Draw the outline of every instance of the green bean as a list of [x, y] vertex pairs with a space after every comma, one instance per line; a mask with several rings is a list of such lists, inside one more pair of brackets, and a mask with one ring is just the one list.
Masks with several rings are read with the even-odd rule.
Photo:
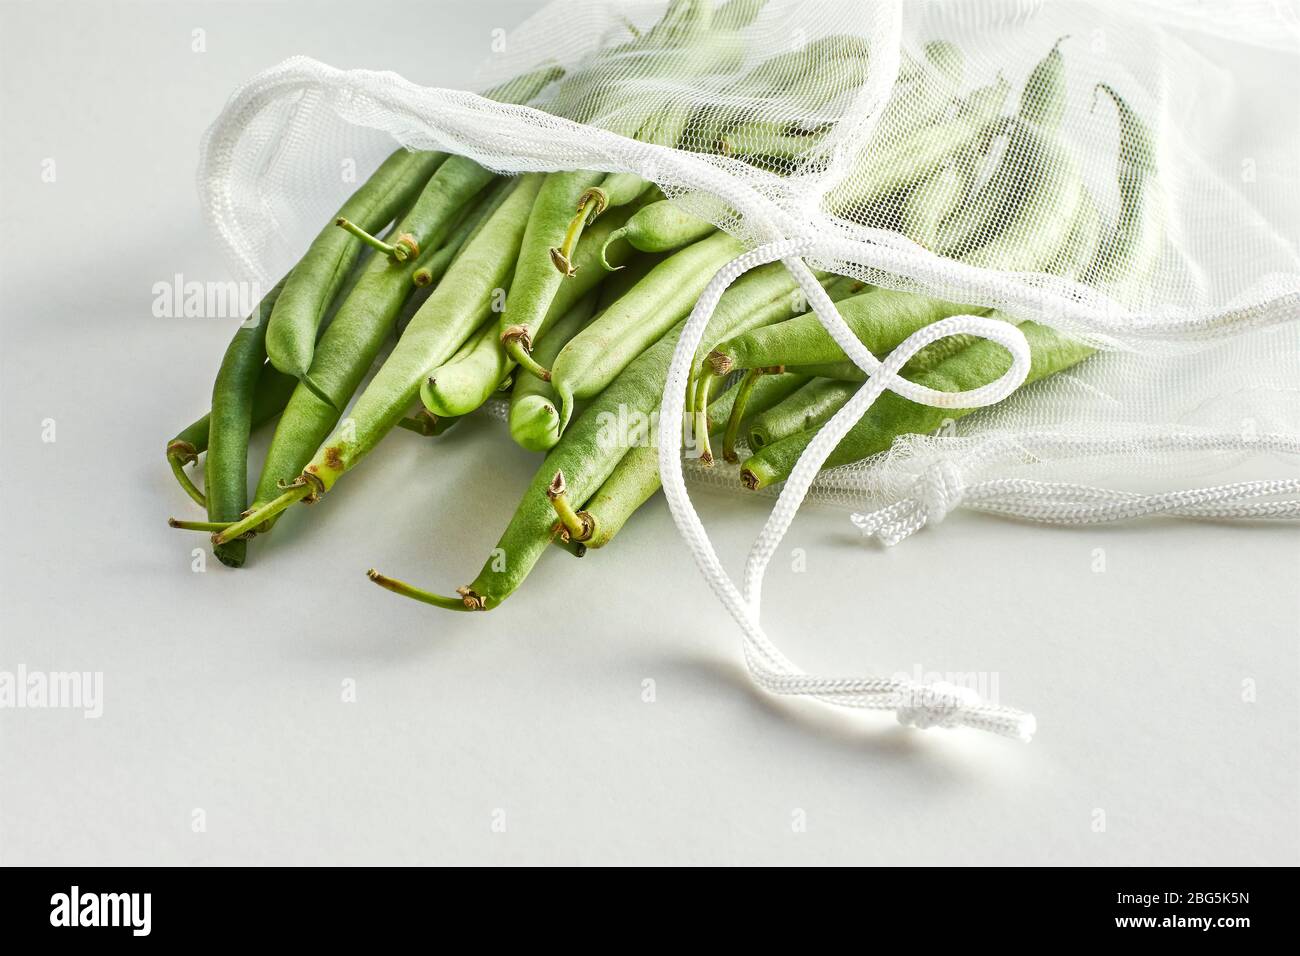
[[[623, 56], [618, 69], [625, 83], [638, 85], [633, 95], [620, 97], [602, 69], [606, 59], [598, 54], [590, 68], [567, 81], [551, 107], [562, 115], [603, 126], [644, 143], [676, 147], [687, 129], [690, 115], [676, 107], [673, 91], [637, 81], [669, 76], [679, 83], [693, 76], [725, 71], [743, 59], [743, 43], [736, 33], [762, 7], [764, 0], [744, 0], [744, 14], [728, 15], [720, 10], [715, 21], [710, 4], [702, 0], [669, 10], [660, 26], [643, 38], [609, 52], [611, 57]], [[540, 207], [532, 244], [527, 244], [525, 254], [540, 257], [540, 247], [546, 236], [563, 238], [547, 251], [557, 271], [571, 277], [573, 252], [585, 228], [607, 209], [633, 202], [657, 190], [652, 183], [635, 173], [621, 172], [588, 177], [577, 173], [557, 174], [572, 178], [555, 188], [572, 194], [575, 186], [580, 186], [571, 218], [562, 227], [554, 208]], [[545, 309], [546, 280], [527, 271], [524, 278], [530, 312], [518, 315], [503, 340], [514, 358], [530, 372], [543, 378], [543, 369], [531, 365], [526, 354]]]
[[483, 326], [449, 359], [431, 371], [419, 389], [420, 399], [426, 410], [439, 417], [461, 417], [477, 409], [502, 387], [502, 383], [512, 374], [512, 364], [501, 345], [491, 320]]
[[[206, 451], [209, 443], [210, 412], [189, 425], [167, 444], [167, 457], [177, 480], [196, 503], [206, 509], [206, 497], [193, 483], [183, 466], [197, 461], [199, 455]], [[263, 364], [253, 393], [249, 429], [255, 430], [281, 413], [297, 383], [295, 379], [280, 372], [268, 364]]]
[[[895, 438], [904, 433], [929, 434], [949, 420], [957, 420], [977, 409], [947, 409], [915, 403], [891, 391], [884, 392], [845, 436], [823, 465], [827, 468], [856, 461], [888, 449]], [[983, 338], [914, 380], [919, 384], [942, 391], [957, 392], [982, 386], [1001, 377], [1011, 365], [1010, 355], [999, 343]], [[1064, 337], [1048, 327], [1032, 322], [1019, 324], [1030, 346], [1031, 368], [1024, 384], [1030, 384], [1078, 363], [1092, 353], [1092, 348]], [[754, 490], [787, 478], [815, 433], [806, 430], [759, 449], [743, 465], [741, 477], [746, 487]]]
[[[840, 48], [829, 63], [818, 62], [790, 88], [770, 93], [763, 97], [769, 110], [781, 118], [744, 120], [719, 134], [716, 149], [724, 155], [760, 155], [797, 158], [813, 147], [832, 129], [834, 124], [823, 124], [820, 129], [797, 132], [790, 120], [779, 114], [799, 116], [804, 123], [815, 124], [818, 112], [847, 91], [856, 90], [865, 81], [868, 71], [868, 60], [865, 40], [856, 37], [832, 38], [817, 42], [826, 43], [840, 39]], [[804, 49], [809, 50], [818, 45], [814, 43]]]
[[606, 239], [601, 251], [601, 260], [607, 269], [613, 268], [607, 264], [607, 252], [612, 245], [624, 243], [641, 252], [660, 253], [679, 249], [708, 237], [718, 230], [714, 224], [686, 213], [670, 200], [661, 200], [641, 207], [627, 221], [621, 228], [612, 231]]
[[[531, 451], [547, 451], [560, 441], [559, 399], [550, 383], [531, 375], [520, 375], [515, 382], [512, 392], [509, 415], [509, 428], [512, 438], [522, 447]], [[594, 290], [583, 297], [575, 307], [555, 321], [535, 350], [535, 359], [548, 365], [564, 346], [586, 323], [594, 313], [597, 295]]]
[[1117, 163], [1117, 176], [1121, 201], [1120, 213], [1114, 232], [1102, 242], [1084, 280], [1109, 288], [1123, 301], [1145, 281], [1159, 260], [1164, 243], [1164, 214], [1161, 195], [1156, 183], [1157, 153], [1154, 141], [1147, 127], [1122, 98], [1109, 85], [1101, 84], [1096, 89], [1106, 93], [1116, 106], [1120, 122], [1120, 145]]
[[[254, 392], [250, 429], [254, 430], [282, 413], [299, 382], [292, 377], [285, 375], [266, 362], [259, 374]], [[188, 426], [168, 447], [168, 459], [174, 473], [182, 486], [199, 505], [206, 508], [206, 499], [183, 471], [183, 465], [197, 460], [197, 456], [208, 448], [210, 413]], [[372, 255], [371, 250], [365, 250], [345, 282], [344, 287], [329, 306], [320, 327], [321, 332], [328, 329], [343, 301], [355, 286]]]
[[416, 288], [404, 302], [395, 324], [396, 333], [399, 338], [433, 293], [436, 287], [465, 246], [479, 231], [513, 189], [516, 179], [502, 178], [498, 183], [486, 190], [448, 236], [444, 243], [421, 256], [412, 275], [412, 281]]
[[[734, 369], [780, 365], [798, 367], [844, 361], [846, 356], [814, 312], [771, 326], [755, 329], [720, 345], [709, 355], [708, 362], [715, 374], [726, 374]], [[852, 332], [876, 355], [883, 355], [919, 329], [943, 318], [963, 314], [983, 315], [990, 311], [983, 308], [946, 302], [910, 293], [878, 288], [840, 300], [837, 305], [840, 314]]]
[[1066, 144], [1046, 139], [1031, 132], [1028, 137], [1038, 140], [1033, 171], [1018, 187], [1023, 191], [1001, 229], [990, 239], [962, 257], [968, 264], [994, 269], [1016, 271], [1036, 271], [1055, 261], [1067, 245], [1084, 197], [1083, 182]]
[[[769, 58], [741, 76], [718, 94], [710, 105], [696, 112], [687, 125], [685, 132], [688, 141], [708, 151], [716, 151], [728, 132], [744, 125], [749, 118], [755, 99], [770, 103], [784, 99], [800, 102], [802, 93], [814, 97], [828, 89], [824, 81], [827, 64], [838, 60], [855, 58], [865, 62], [867, 55], [866, 41], [856, 36], [840, 34], [815, 40], [793, 51]], [[805, 112], [803, 102], [795, 112]]]
[[[314, 486], [302, 479], [302, 471], [333, 428], [392, 330], [406, 298], [414, 288], [411, 277], [416, 267], [415, 260], [399, 261], [379, 255], [373, 256], [315, 350], [312, 367], [291, 396], [268, 451], [251, 510], [256, 514], [279, 502], [255, 530], [267, 531], [278, 512], [298, 497], [314, 500]], [[413, 207], [393, 232], [412, 235], [419, 246], [430, 246], [449, 233], [453, 219], [494, 176], [478, 165], [452, 157], [439, 168]]]
[[345, 280], [362, 249], [362, 243], [346, 231], [335, 226], [337, 218], [355, 222], [361, 229], [376, 233], [407, 208], [447, 157], [446, 153], [412, 152], [402, 149], [392, 154], [340, 208], [335, 218], [317, 235], [289, 278], [271, 315], [266, 336], [266, 350], [275, 368], [300, 379], [309, 369], [321, 319]]
[[1045, 188], [1038, 181], [1052, 169], [1044, 166], [1044, 151], [1055, 138], [1064, 113], [1067, 88], [1059, 39], [1052, 50], [1032, 71], [1022, 94], [1015, 122], [1011, 124], [1008, 143], [997, 169], [971, 200], [941, 225], [934, 247], [945, 255], [960, 256], [994, 237], [998, 223], [1005, 220], [1028, 197], [1040, 195]]
[[744, 250], [745, 246], [728, 234], [720, 232], [671, 256], [568, 343], [557, 358], [552, 373], [552, 381], [561, 399], [561, 427], [568, 423], [574, 401], [589, 398], [604, 388], [639, 354], [689, 311], [715, 272]]
[[[727, 337], [734, 338], [756, 328], [768, 326], [807, 312], [807, 304], [802, 290], [783, 263], [772, 263], [752, 270], [732, 284], [744, 290], [743, 307], [754, 311], [759, 301], [772, 302], [784, 298], [789, 304], [789, 312], [774, 319], [756, 315], [761, 321], [740, 322], [733, 324], [717, 323], [710, 328], [728, 328]], [[695, 414], [695, 394], [698, 388], [699, 369], [711, 351], [723, 340], [718, 337], [706, 337], [702, 339], [693, 358], [688, 377], [685, 411], [689, 414]], [[857, 279], [814, 271], [832, 301], [839, 302], [860, 292], [866, 285]], [[719, 308], [729, 301], [729, 296], [724, 294]]]
[[644, 352], [566, 429], [559, 444], [551, 450], [536, 474], [499, 542], [498, 558], [490, 559], [472, 584], [457, 590], [458, 598], [437, 595], [391, 578], [373, 569], [367, 572], [372, 581], [392, 591], [449, 610], [482, 610], [495, 608], [519, 586], [555, 536], [555, 512], [547, 493], [557, 472], [563, 472], [570, 494], [583, 501], [607, 478], [626, 451], [626, 437], [608, 434], [616, 421], [634, 411], [647, 417], [660, 397], [675, 344], [671, 331], [652, 347]]
[[[630, 448], [585, 506], [582, 512], [590, 530], [585, 545], [590, 548], [602, 548], [620, 531], [630, 516], [661, 488], [657, 446], [650, 444]], [[805, 377], [797, 375], [771, 374], [752, 384], [747, 396], [749, 408], [755, 412], [762, 412], [786, 397], [806, 381]], [[742, 383], [739, 387], [726, 391], [708, 407], [709, 429], [716, 430], [729, 420]]]
[[904, 233], [927, 249], [938, 250], [943, 222], [959, 210], [967, 196], [994, 138], [1002, 133], [1008, 121], [1000, 119], [989, 122], [976, 137], [955, 153], [951, 160], [913, 188], [904, 202], [900, 214], [900, 224]]
[[[515, 367], [514, 359], [500, 346], [499, 335], [494, 348], [491, 335], [485, 330], [465, 345], [463, 350], [442, 366], [432, 371], [420, 389], [420, 397], [426, 408], [438, 415], [456, 416], [467, 414], [477, 408], [492, 395], [502, 381]], [[565, 281], [553, 299], [548, 313], [547, 322], [566, 314], [588, 292], [600, 284], [605, 275], [600, 269], [589, 268], [581, 271], [574, 277]], [[630, 211], [624, 210], [612, 214], [596, 226], [594, 234], [602, 235], [605, 230], [617, 228]], [[578, 252], [578, 262], [593, 265], [599, 246], [582, 246]], [[507, 310], [514, 292], [514, 283], [505, 301]]]
[[819, 379], [813, 379], [785, 400], [753, 418], [748, 429], [748, 441], [751, 449], [756, 451], [767, 445], [799, 432], [819, 427], [850, 399], [860, 386], [858, 383]]
[[[212, 522], [236, 521], [247, 505], [247, 455], [252, 415], [253, 396], [266, 359], [265, 347], [268, 319], [277, 300], [288, 281], [288, 276], [279, 282], [261, 302], [254, 313], [235, 334], [226, 351], [214, 383], [209, 428], [209, 444], [205, 460], [205, 495], [208, 520]], [[246, 557], [246, 541], [233, 539], [215, 547], [214, 552], [220, 561], [230, 567], [242, 567]]]
[[568, 224], [562, 244], [558, 248], [550, 250], [553, 265], [568, 278], [577, 271], [572, 263], [573, 252], [586, 226], [609, 208], [623, 206], [637, 201], [655, 187], [650, 182], [633, 173], [609, 173], [598, 184], [587, 188], [579, 198], [577, 211]]
[[[426, 252], [417, 262], [411, 281], [420, 289], [432, 288], [440, 281], [465, 248], [474, 240], [514, 190], [518, 182], [517, 178], [501, 177], [498, 181], [482, 193], [448, 235], [445, 241], [439, 246]], [[399, 321], [399, 327], [404, 328], [406, 323]], [[415, 315], [413, 310], [407, 320]]]
[[[944, 337], [921, 348], [900, 370], [900, 375], [909, 379], [930, 369], [980, 339], [977, 335], [959, 334]], [[868, 376], [854, 363], [847, 359], [840, 362], [819, 364], [786, 366], [787, 371], [845, 382], [864, 382]]]
[[1020, 120], [1050, 131], [1058, 130], [1062, 122], [1067, 104], [1067, 88], [1060, 45], [1068, 37], [1062, 37], [1057, 40], [1049, 54], [1033, 68], [1022, 92], [1019, 114]]
[[1063, 245], [1051, 262], [1044, 267], [1044, 272], [1076, 278], [1087, 271], [1097, 252], [1101, 236], [1101, 217], [1096, 205], [1085, 188], [1082, 193], [1074, 223]]
[[557, 269], [553, 253], [563, 244], [573, 210], [587, 202], [588, 190], [599, 182], [602, 174], [590, 171], [569, 171], [548, 174], [529, 217], [521, 248], [511, 295], [500, 320], [499, 338], [510, 359], [538, 377], [546, 378], [546, 370], [530, 358], [531, 349], [542, 328], [554, 297], [565, 277], [577, 275], [573, 264], [566, 258], [562, 270]]
[[904, 233], [923, 247], [934, 250], [937, 246], [941, 223], [959, 206], [966, 187], [966, 180], [956, 163], [941, 167], [917, 185], [909, 195], [902, 208], [901, 223]]
[[[723, 295], [714, 314], [722, 313], [722, 319], [711, 325], [710, 329], [725, 330], [733, 337], [755, 329], [781, 324], [807, 309], [802, 290], [796, 287], [793, 294], [779, 294], [763, 305], [756, 304], [778, 283], [795, 282], [782, 263], [777, 262], [755, 269], [735, 283]], [[697, 452], [702, 463], [709, 464], [714, 460], [706, 421], [709, 414], [709, 396], [715, 389], [719, 378], [706, 366], [706, 374], [693, 378], [688, 376], [688, 401], [686, 406], [691, 426], [689, 438], [698, 444]], [[862, 285], [855, 280], [820, 272], [814, 273], [832, 301], [838, 301]], [[736, 400], [732, 415], [737, 417], [745, 413], [751, 384]], [[710, 342], [715, 342], [707, 329], [697, 354]], [[768, 272], [771, 266], [777, 266], [784, 275]], [[773, 367], [769, 372], [781, 370]]]
[[[1123, 289], [1142, 281], [1158, 257], [1163, 245], [1163, 219], [1155, 184], [1157, 171], [1152, 140], [1141, 121], [1108, 86], [1105, 90], [1116, 103], [1121, 115], [1121, 142], [1117, 173], [1121, 195], [1121, 211], [1114, 230], [1101, 244], [1087, 275], [1092, 280], [1102, 275]], [[884, 393], [842, 440], [824, 466], [832, 467], [886, 450], [898, 434], [931, 432], [946, 420], [958, 418], [972, 410], [939, 409], [913, 403], [892, 392]], [[980, 340], [913, 379], [921, 384], [956, 392], [997, 379], [1010, 366], [1007, 353], [990, 340]], [[1026, 384], [1073, 365], [1094, 351], [1038, 323], [1026, 322], [1020, 326], [1031, 346], [1031, 367]], [[763, 449], [746, 462], [741, 481], [753, 489], [787, 478], [812, 435], [804, 432]]]

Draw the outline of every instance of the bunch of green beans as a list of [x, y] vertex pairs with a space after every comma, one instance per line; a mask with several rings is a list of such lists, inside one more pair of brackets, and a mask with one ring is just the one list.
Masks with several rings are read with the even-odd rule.
[[[397, 151], [348, 199], [237, 333], [223, 356], [208, 412], [167, 442], [167, 460], [182, 489], [206, 512], [202, 520], [170, 519], [173, 527], [209, 533], [222, 563], [243, 566], [250, 540], [267, 533], [293, 503], [321, 500], [395, 428], [431, 439], [490, 402], [508, 403], [509, 435], [522, 447], [544, 457], [495, 550], [476, 578], [450, 595], [439, 595], [372, 570], [374, 583], [429, 604], [455, 610], [491, 610], [510, 596], [553, 543], [578, 556], [609, 544], [660, 487], [657, 442], [661, 428], [682, 429], [687, 452], [709, 466], [717, 437], [740, 485], [756, 489], [784, 480], [823, 424], [847, 403], [867, 378], [812, 313], [784, 263], [764, 265], [739, 278], [721, 297], [691, 365], [682, 422], [655, 421], [677, 336], [708, 281], [746, 247], [714, 223], [688, 214], [653, 184], [629, 171], [571, 170], [501, 177], [462, 156]], [[964, 57], [950, 42], [934, 42], [904, 60], [897, 84], [857, 171], [828, 193], [825, 208], [846, 215], [890, 205], [905, 236], [931, 252], [987, 269], [1039, 271], [1074, 277], [1126, 300], [1154, 268], [1164, 248], [1154, 141], [1139, 117], [1113, 88], [1099, 85], [1118, 111], [1120, 212], [1109, 225], [1058, 133], [1068, 109], [1061, 42], [1030, 73], [1013, 115], [1002, 115], [1010, 86], [1005, 80], [963, 91]], [[765, 0], [672, 0], [661, 22], [562, 78], [550, 67], [517, 78], [491, 96], [524, 103], [551, 89], [546, 108], [576, 121], [597, 122], [640, 142], [722, 154], [790, 174], [813, 157], [834, 113], [824, 108], [863, 82], [872, 62], [865, 42], [850, 36], [822, 37], [744, 70], [743, 32]], [[917, 331], [954, 314], [991, 315], [1019, 325], [1031, 347], [1029, 384], [1083, 362], [1092, 351], [1046, 325], [972, 303], [955, 303], [820, 272], [815, 275], [853, 334], [875, 355], [884, 356]], [[999, 344], [963, 334], [931, 342], [902, 368], [903, 377], [941, 391], [969, 390], [1001, 377], [1012, 359]], [[885, 452], [898, 436], [927, 433], [967, 412], [919, 405], [887, 390], [839, 443], [826, 468]], [[710, 71], [718, 101], [692, 111], [664, 111], [656, 93], [629, 103], [626, 89], [604, 83], [610, 68], [631, 82], [686, 68]], [[252, 431], [279, 418], [249, 504], [248, 446]], [[796, 122], [760, 120], [733, 102], [756, 96], [787, 105], [803, 118]], [[205, 456], [203, 489], [186, 468]], [[380, 363], [375, 361], [395, 332], [396, 343]]]

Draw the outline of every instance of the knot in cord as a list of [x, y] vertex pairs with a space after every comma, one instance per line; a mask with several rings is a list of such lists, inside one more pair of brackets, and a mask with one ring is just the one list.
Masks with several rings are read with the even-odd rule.
[[965, 491], [965, 485], [961, 472], [951, 461], [941, 460], [928, 467], [916, 483], [916, 497], [921, 510], [921, 523], [939, 524], [949, 512], [960, 503]]
[[853, 513], [850, 520], [867, 537], [873, 537], [886, 546], [893, 546], [928, 524], [939, 524], [947, 514], [961, 503], [966, 494], [966, 484], [960, 468], [950, 460], [944, 459], [931, 464], [913, 482], [911, 495], [871, 513]]
[[952, 728], [965, 725], [970, 712], [981, 704], [981, 698], [973, 689], [941, 681], [928, 684], [912, 685], [901, 693], [896, 715], [900, 724], [924, 729], [932, 727]]

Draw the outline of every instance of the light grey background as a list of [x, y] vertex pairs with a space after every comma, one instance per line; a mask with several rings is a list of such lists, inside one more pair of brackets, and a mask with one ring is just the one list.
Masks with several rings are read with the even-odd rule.
[[[1294, 530], [1164, 522], [1093, 530], [1042, 530], [961, 513], [890, 553], [863, 546], [841, 511], [810, 508], [798, 519], [769, 575], [764, 619], [790, 655], [813, 672], [996, 671], [1002, 699], [1036, 712], [1041, 734], [1030, 747], [972, 732], [904, 732], [886, 715], [848, 715], [764, 696], [746, 682], [735, 628], [700, 579], [661, 501], [644, 511], [606, 554], [547, 556], [519, 596], [489, 616], [450, 615], [384, 594], [361, 576], [370, 565], [445, 589], [474, 574], [529, 479], [535, 462], [488, 421], [473, 421], [434, 442], [398, 432], [325, 503], [288, 517], [243, 570], [191, 571], [191, 550], [205, 543], [166, 528], [167, 514], [196, 515], [163, 464], [164, 441], [203, 409], [232, 321], [153, 318], [151, 286], [178, 273], [207, 281], [229, 277], [199, 218], [193, 182], [199, 136], [239, 81], [299, 52], [345, 67], [390, 67], [421, 83], [456, 86], [487, 50], [490, 28], [512, 26], [536, 4], [142, 3], [0, 3], [0, 343], [3, 380], [0, 395], [0, 669], [104, 671], [106, 701], [98, 721], [68, 711], [0, 710], [0, 860], [8, 864], [674, 862], [1295, 864], [1300, 857], [1297, 671], [1299, 550]], [[769, 503], [700, 492], [699, 507], [724, 557], [737, 569]], [[207, 52], [191, 53], [192, 29], [206, 30]], [[357, 702], [340, 702], [343, 681], [356, 681]], [[42, 442], [42, 420], [55, 419], [57, 441]], [[44, 159], [56, 160], [57, 181], [41, 182]], [[807, 573], [794, 573], [794, 548], [805, 549]], [[206, 812], [206, 833], [191, 830], [194, 809]], [[642, 702], [643, 681], [655, 681], [656, 702]], [[1257, 702], [1242, 701], [1246, 680], [1257, 682]]]

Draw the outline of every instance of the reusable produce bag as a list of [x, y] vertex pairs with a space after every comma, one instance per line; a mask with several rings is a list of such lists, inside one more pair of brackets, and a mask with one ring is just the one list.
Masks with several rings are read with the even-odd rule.
[[[795, 273], [825, 326], [870, 379], [808, 446], [755, 545], [739, 587], [726, 575], [691, 504], [682, 478], [740, 489], [735, 468], [683, 460], [670, 428], [660, 450], [663, 487], [679, 528], [708, 579], [745, 632], [744, 653], [756, 682], [772, 692], [814, 696], [839, 705], [895, 710], [907, 724], [976, 727], [1028, 740], [1033, 717], [949, 686], [807, 676], [781, 654], [758, 623], [763, 571], [804, 497], [843, 505], [865, 534], [891, 545], [961, 506], [1042, 523], [1091, 523], [1156, 515], [1251, 519], [1300, 516], [1300, 16], [1286, 3], [1103, 2], [782, 0], [635, 2], [556, 0], [505, 37], [472, 85], [484, 90], [549, 62], [603, 71], [583, 98], [548, 90], [529, 107], [490, 102], [470, 92], [420, 87], [388, 71], [340, 70], [300, 56], [260, 73], [235, 93], [204, 141], [198, 183], [212, 228], [243, 278], [264, 283], [283, 272], [349, 189], [339, 163], [374, 169], [394, 145], [452, 151], [500, 171], [587, 169], [639, 173], [689, 210], [733, 234], [751, 249], [722, 271], [701, 298], [679, 342], [664, 396], [662, 421], [680, 420], [690, 362], [710, 312], [728, 283], [756, 265], [781, 259]], [[1034, 96], [1034, 69], [1054, 49], [1064, 65], [1052, 143], [1031, 149], [1032, 161], [1003, 162], [1016, 137], [994, 127], [988, 157], [965, 168], [951, 153], [927, 167], [920, 129], [959, 126], [977, 90], [1011, 90], [992, 112], [1008, 117]], [[944, 320], [906, 340], [883, 365], [852, 337], [807, 267], [854, 276], [871, 284], [1000, 310]], [[957, 396], [921, 389], [895, 374], [908, 356], [928, 342], [954, 333], [992, 339], [1011, 351], [1011, 368], [996, 382]], [[818, 474], [818, 467], [856, 420], [887, 390], [925, 404], [960, 410], [931, 433], [906, 436], [871, 459]], [[948, 189], [964, 204], [1015, 203], [1022, 242], [1005, 257], [968, 255], [987, 239], [978, 220], [937, 252], [917, 242], [927, 207], [908, 199], [923, 187], [940, 201]], [[743, 19], [732, 43], [705, 44], [668, 37], [652, 68], [618, 48], [660, 21], [667, 6], [675, 16]], [[1031, 369], [1020, 319], [1052, 328], [1098, 351], [1079, 365], [1019, 389]], [[1070, 241], [1089, 201], [1097, 253], [1091, 269], [1062, 269], [1046, 248], [1050, 237]], [[664, 128], [694, 131], [670, 142], [626, 136], [620, 110], [654, 102]], [[786, 82], [737, 83], [754, 66], [786, 53], [804, 56]], [[746, 136], [769, 139], [776, 129], [789, 149], [748, 154]], [[700, 133], [719, 109], [750, 119]], [[1074, 170], [1087, 193], [1072, 192], [1064, 174]]]

